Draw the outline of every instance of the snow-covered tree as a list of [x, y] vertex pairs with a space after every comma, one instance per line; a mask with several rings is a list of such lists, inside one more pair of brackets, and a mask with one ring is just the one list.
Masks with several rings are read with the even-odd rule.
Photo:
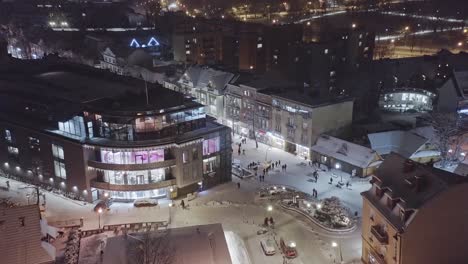
[[170, 242], [170, 230], [164, 230], [162, 231], [148, 231], [142, 234], [134, 235], [128, 235], [127, 238], [128, 248], [127, 260], [129, 264], [171, 264], [175, 255], [175, 250], [172, 246]]
[[466, 141], [466, 137], [464, 136], [466, 129], [467, 119], [461, 117], [456, 113], [444, 113], [434, 112], [429, 115], [428, 120], [433, 128], [434, 136], [432, 140], [432, 144], [437, 147], [440, 152], [441, 159], [439, 163], [441, 168], [445, 168], [454, 162], [458, 162], [460, 157], [465, 156], [461, 151], [461, 147]]

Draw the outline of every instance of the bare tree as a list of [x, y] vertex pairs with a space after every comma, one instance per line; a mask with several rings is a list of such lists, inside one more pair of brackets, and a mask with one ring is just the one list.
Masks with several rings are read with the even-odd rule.
[[128, 248], [127, 260], [129, 264], [171, 264], [175, 255], [175, 249], [172, 245], [170, 241], [170, 230], [164, 230], [162, 231], [146, 231], [145, 233], [132, 235], [127, 235], [127, 250]]
[[434, 136], [432, 142], [440, 152], [440, 167], [445, 168], [449, 166], [453, 162], [458, 162], [460, 157], [464, 156], [461, 152], [463, 143], [467, 141], [464, 135], [464, 130], [465, 120], [456, 113], [448, 113], [432, 112], [429, 117], [429, 121], [433, 128]]

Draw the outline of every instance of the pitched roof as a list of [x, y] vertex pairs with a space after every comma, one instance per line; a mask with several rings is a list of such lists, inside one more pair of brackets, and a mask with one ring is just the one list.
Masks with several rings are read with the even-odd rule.
[[326, 135], [321, 135], [314, 146], [312, 146], [311, 150], [334, 158], [345, 162], [360, 168], [365, 168], [369, 167], [372, 162], [376, 160], [376, 155], [377, 153], [373, 150], [366, 147], [355, 144], [350, 142]]
[[[390, 193], [392, 198], [399, 198], [405, 202], [406, 209], [417, 209], [423, 205], [429, 200], [448, 188], [453, 185], [466, 182], [466, 178], [449, 172], [415, 162], [411, 162], [411, 167], [407, 170], [407, 159], [404, 157], [395, 153], [391, 153], [384, 161], [376, 171], [374, 176], [378, 179], [381, 189], [387, 189]], [[421, 181], [419, 190], [415, 190], [414, 181], [415, 177], [420, 177]]]
[[372, 149], [376, 151], [381, 155], [385, 155], [391, 152], [395, 152], [407, 158], [409, 158], [424, 144], [429, 140], [423, 137], [407, 131], [395, 130], [397, 131], [389, 131], [385, 132], [375, 133], [368, 134], [368, 136]]
[[234, 79], [235, 75], [229, 72], [221, 71], [210, 68], [198, 66], [193, 66], [188, 69], [182, 77], [180, 81], [184, 82], [184, 80], [191, 82], [194, 88], [204, 88], [208, 87], [212, 89], [221, 91], [225, 88], [228, 83]]
[[10, 208], [0, 208], [0, 238], [0, 252], [2, 263], [15, 264], [28, 264], [51, 263], [55, 261], [55, 256], [52, 256], [47, 253], [46, 248], [41, 241], [40, 212], [37, 205], [31, 205], [27, 206]]

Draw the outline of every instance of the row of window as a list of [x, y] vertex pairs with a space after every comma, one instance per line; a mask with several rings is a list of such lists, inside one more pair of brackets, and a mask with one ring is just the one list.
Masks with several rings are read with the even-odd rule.
[[[64, 152], [62, 146], [56, 144], [52, 144], [52, 151], [54, 162], [54, 172], [55, 176], [65, 179], [67, 175], [65, 166], [64, 157]], [[29, 144], [31, 149], [35, 150], [40, 151], [40, 143], [39, 139], [32, 137], [28, 137]], [[8, 146], [8, 154], [15, 156], [19, 156], [19, 148], [12, 146]], [[12, 134], [10, 130], [6, 129], [4, 132], [6, 140], [11, 143], [13, 142]]]

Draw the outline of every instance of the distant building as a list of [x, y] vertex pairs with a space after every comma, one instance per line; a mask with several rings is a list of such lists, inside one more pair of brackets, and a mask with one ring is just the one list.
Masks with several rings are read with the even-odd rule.
[[6, 208], [0, 208], [0, 246], [1, 262], [11, 264], [50, 264], [55, 263], [55, 247], [48, 242], [48, 236], [52, 235], [56, 235], [56, 231], [48, 226], [46, 221], [41, 218], [39, 206], [35, 205], [29, 205], [20, 207]]
[[[199, 264], [231, 264], [232, 261], [222, 224], [213, 224], [167, 229], [167, 237], [163, 237], [164, 241], [161, 246], [167, 249], [172, 249], [165, 253], [161, 248], [159, 252], [173, 255], [167, 256], [170, 260], [169, 264], [182, 264], [186, 263]], [[131, 254], [135, 254], [135, 249], [131, 247], [138, 246], [139, 243], [144, 243], [147, 236], [136, 233], [113, 237], [107, 239], [103, 257], [103, 264], [112, 264], [116, 263], [129, 264], [133, 263]], [[163, 234], [153, 231], [149, 233], [149, 237], [162, 238]], [[153, 244], [146, 242], [155, 245], [159, 242], [154, 238]]]
[[372, 185], [371, 189], [362, 193], [363, 200], [362, 221], [362, 261], [367, 264], [376, 264], [395, 263], [399, 264], [414, 263], [436, 264], [445, 263], [461, 264], [466, 262], [468, 255], [466, 248], [468, 241], [468, 229], [462, 228], [468, 220], [468, 203], [463, 202], [468, 199], [468, 182], [466, 178], [458, 175], [437, 169], [431, 166], [422, 165], [393, 153], [387, 157], [374, 174], [371, 181]]
[[454, 113], [457, 112], [461, 114], [468, 114], [468, 71], [454, 71], [452, 77], [447, 80], [438, 90], [438, 94], [437, 107], [438, 111]]
[[380, 96], [379, 102], [379, 106], [381, 110], [391, 112], [423, 113], [432, 111], [433, 107], [434, 100], [436, 99], [436, 94], [432, 92], [422, 89], [412, 88], [406, 87], [404, 88], [397, 88], [383, 91]]
[[[119, 76], [88, 67], [44, 60], [40, 61], [13, 61], [0, 67], [0, 130], [3, 135], [0, 145], [0, 160], [4, 170], [19, 176], [25, 181], [35, 184], [44, 184], [65, 192], [77, 198], [93, 201], [106, 197], [124, 201], [131, 201], [138, 198], [176, 196], [207, 188], [231, 180], [231, 136], [230, 129], [213, 121], [205, 113], [205, 107], [184, 95], [153, 84], [148, 84], [148, 94], [145, 93], [145, 86], [141, 80]], [[17, 75], [17, 70], [23, 74]]]
[[375, 151], [366, 147], [333, 137], [326, 135], [321, 135], [318, 139], [315, 145], [311, 147], [311, 160], [327, 166], [328, 168], [340, 170], [348, 173], [353, 176], [364, 177], [373, 174], [383, 160], [379, 154]]

